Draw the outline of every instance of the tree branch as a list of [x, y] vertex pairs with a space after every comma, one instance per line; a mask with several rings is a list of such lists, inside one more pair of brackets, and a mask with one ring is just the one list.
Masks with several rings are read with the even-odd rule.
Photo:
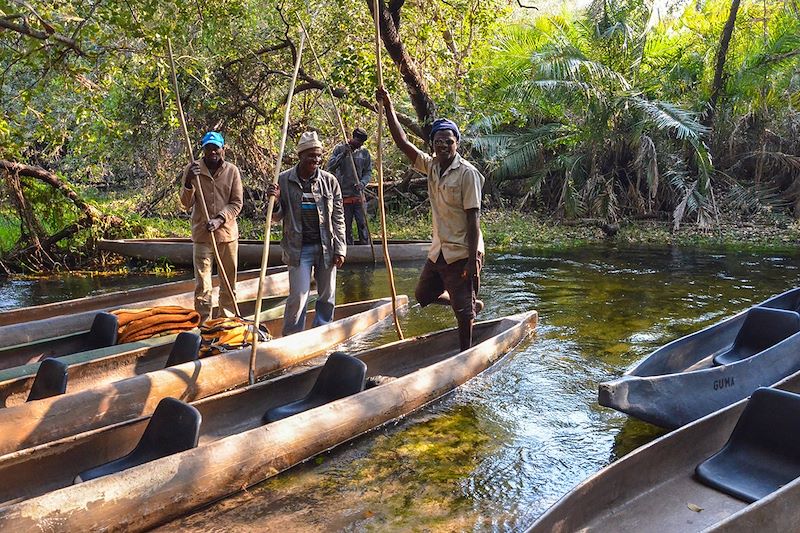
[[31, 27], [26, 24], [22, 25], [14, 23], [6, 19], [0, 18], [0, 28], [4, 28], [39, 40], [46, 41], [53, 40], [74, 51], [80, 56], [87, 57], [84, 52], [74, 40], [55, 32], [49, 33], [32, 29]]

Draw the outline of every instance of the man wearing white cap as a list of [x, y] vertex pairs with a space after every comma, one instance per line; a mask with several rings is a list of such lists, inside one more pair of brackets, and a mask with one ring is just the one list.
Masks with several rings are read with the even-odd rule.
[[[224, 160], [224, 139], [220, 133], [213, 131], [205, 134], [201, 141], [203, 157], [186, 166], [183, 175], [184, 186], [179, 197], [184, 209], [192, 208], [192, 225], [193, 259], [196, 283], [195, 292], [195, 309], [201, 316], [201, 323], [211, 318], [212, 304], [212, 269], [215, 261], [211, 238], [213, 231], [221, 261], [233, 292], [229, 292], [225, 283], [220, 281], [219, 309], [224, 316], [234, 316], [239, 233], [236, 219], [243, 205], [243, 190], [240, 172], [236, 165]], [[197, 203], [200, 198], [195, 196], [194, 186], [199, 179], [210, 220], [206, 219], [205, 211]]]
[[303, 330], [305, 324], [306, 306], [309, 295], [312, 271], [316, 282], [318, 297], [315, 306], [316, 312], [312, 328], [332, 321], [335, 304], [336, 269], [344, 264], [346, 253], [344, 214], [341, 190], [337, 177], [321, 169], [323, 147], [316, 132], [310, 131], [302, 134], [296, 148], [299, 160], [296, 166], [280, 174], [277, 183], [268, 185], [267, 194], [276, 198], [273, 221], [283, 221], [283, 235], [281, 243], [284, 261], [289, 267], [290, 294], [285, 308], [283, 336]]

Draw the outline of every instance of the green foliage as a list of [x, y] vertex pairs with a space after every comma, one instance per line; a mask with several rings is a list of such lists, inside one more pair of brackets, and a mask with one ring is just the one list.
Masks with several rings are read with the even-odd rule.
[[[797, 129], [796, 88], [800, 72], [800, 17], [783, 3], [744, 3], [728, 58], [729, 79], [720, 119], [712, 132], [700, 121], [712, 76], [717, 43], [729, 9], [729, 1], [687, 6], [681, 14], [658, 21], [646, 3], [629, 0], [595, 2], [585, 14], [541, 17], [529, 25], [519, 25], [506, 30], [495, 42], [496, 55], [484, 67], [491, 82], [485, 87], [486, 115], [474, 124], [472, 145], [498, 189], [505, 181], [525, 179], [540, 208], [572, 216], [595, 217], [611, 220], [663, 211], [671, 213], [676, 226], [689, 215], [704, 226], [716, 221], [719, 209], [713, 190], [722, 195], [722, 205], [748, 205], [748, 211], [780, 208], [781, 195], [753, 194], [742, 204], [741, 192], [752, 177], [747, 173], [756, 158], [770, 189], [784, 191], [783, 201], [796, 195], [800, 146], [791, 138], [765, 139], [765, 132]], [[762, 143], [760, 151], [741, 131], [757, 120]], [[740, 201], [728, 197], [728, 191], [738, 191]], [[748, 23], [759, 16], [764, 21], [760, 26]]]

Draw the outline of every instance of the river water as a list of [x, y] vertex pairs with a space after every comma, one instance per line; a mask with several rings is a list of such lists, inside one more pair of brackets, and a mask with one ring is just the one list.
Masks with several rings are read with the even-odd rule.
[[[490, 255], [483, 274], [481, 295], [487, 306], [480, 318], [489, 319], [534, 308], [541, 314], [538, 332], [497, 365], [448, 396], [403, 419], [336, 448], [252, 488], [161, 527], [160, 531], [520, 531], [577, 483], [619, 457], [661, 434], [659, 429], [596, 405], [597, 383], [620, 375], [625, 369], [661, 345], [799, 284], [798, 255], [723, 252], [713, 253], [674, 248], [590, 247], [577, 250], [543, 253], [535, 251]], [[347, 268], [339, 273], [339, 299], [343, 302], [387, 295], [386, 271], [369, 268]], [[449, 309], [412, 307], [400, 320], [406, 337], [454, 325]], [[24, 289], [0, 285], [0, 309], [29, 304], [26, 294], [39, 294], [38, 304], [59, 289], [51, 284], [47, 290], [30, 288], [37, 283], [27, 281]], [[395, 273], [398, 291], [412, 295], [419, 267], [398, 264]], [[390, 325], [350, 343], [348, 349], [355, 350], [396, 339]], [[135, 281], [114, 280], [112, 289]], [[82, 282], [90, 292], [100, 290], [92, 283]]]

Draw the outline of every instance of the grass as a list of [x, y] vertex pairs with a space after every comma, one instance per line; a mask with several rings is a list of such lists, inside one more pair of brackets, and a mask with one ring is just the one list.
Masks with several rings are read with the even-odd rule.
[[[800, 239], [800, 222], [788, 219], [724, 223], [712, 229], [704, 229], [687, 223], [677, 232], [671, 231], [671, 225], [665, 221], [624, 221], [615, 236], [608, 238], [595, 221], [560, 221], [536, 214], [504, 209], [493, 209], [482, 212], [481, 224], [487, 248], [498, 253], [522, 249], [560, 250], [600, 243], [665, 246], [672, 245], [695, 247], [716, 250], [786, 251], [795, 249]], [[190, 219], [180, 207], [176, 196], [167, 199], [159, 206], [162, 216], [145, 216], [136, 210], [141, 198], [125, 193], [105, 193], [89, 196], [89, 201], [104, 213], [117, 216], [123, 221], [122, 225], [106, 232], [105, 236], [111, 238], [189, 237], [191, 233]], [[391, 239], [430, 239], [433, 233], [430, 210], [395, 210], [387, 216], [387, 232]], [[17, 241], [20, 234], [19, 222], [12, 209], [0, 210], [0, 253], [10, 250]], [[81, 231], [71, 242], [61, 243], [62, 249], [66, 254], [75, 254], [84, 258], [80, 263], [92, 258], [94, 252], [84, 246], [92, 236], [99, 238], [102, 231]], [[262, 240], [264, 235], [264, 221], [239, 217], [240, 238]], [[380, 237], [380, 225], [376, 214], [369, 218], [369, 226], [374, 237]], [[272, 225], [272, 239], [279, 239], [281, 235], [280, 225]], [[169, 271], [169, 265], [158, 265], [159, 271]], [[107, 268], [107, 264], [101, 263], [99, 268]], [[44, 220], [46, 228], [52, 225]]]

